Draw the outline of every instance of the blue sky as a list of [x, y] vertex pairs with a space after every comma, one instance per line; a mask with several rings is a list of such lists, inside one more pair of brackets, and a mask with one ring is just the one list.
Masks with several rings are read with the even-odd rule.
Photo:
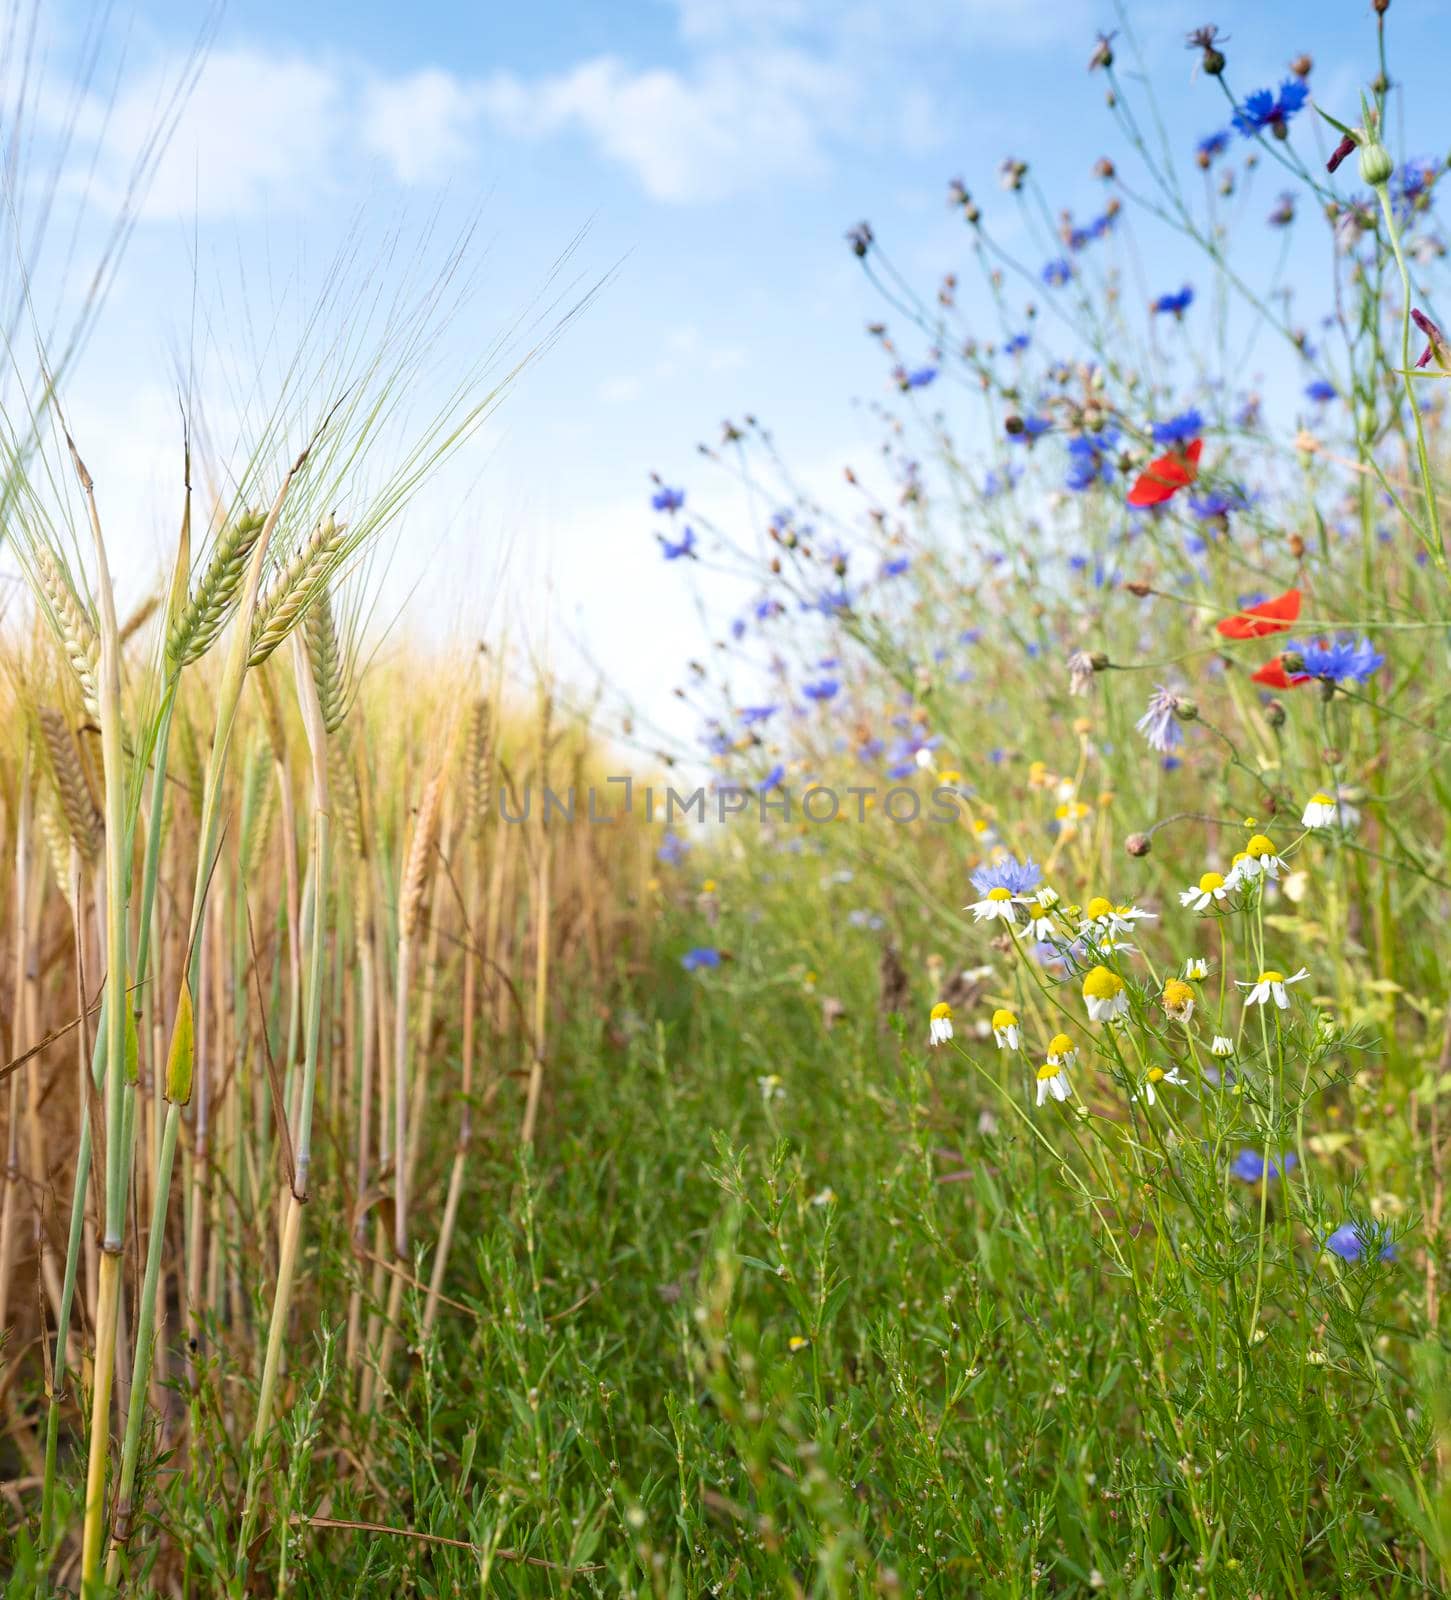
[[[702, 478], [693, 446], [746, 410], [766, 419], [808, 483], [828, 493], [844, 460], [866, 458], [871, 436], [856, 400], [884, 395], [884, 366], [861, 327], [881, 310], [841, 240], [845, 227], [866, 216], [903, 267], [929, 289], [944, 269], [966, 266], [962, 224], [944, 206], [946, 180], [960, 173], [988, 207], [1004, 208], [993, 174], [1003, 153], [1029, 158], [1051, 201], [1087, 214], [1102, 201], [1091, 161], [1116, 146], [1099, 79], [1084, 70], [1096, 28], [1114, 25], [1112, 5], [1083, 0], [614, 0], [609, 4], [283, 3], [241, 0], [220, 16], [204, 67], [149, 188], [100, 333], [74, 377], [69, 407], [114, 498], [117, 537], [157, 550], [170, 538], [176, 446], [174, 371], [202, 304], [217, 347], [268, 299], [297, 298], [352, 227], [374, 248], [389, 227], [447, 237], [477, 218], [480, 287], [453, 337], [484, 346], [531, 302], [556, 259], [585, 228], [564, 282], [608, 281], [554, 349], [528, 373], [468, 456], [401, 526], [391, 592], [413, 591], [404, 625], [418, 637], [454, 638], [503, 622], [570, 662], [580, 642], [646, 710], [669, 718], [668, 688], [701, 636], [675, 571], [659, 561], [648, 503], [650, 470], [695, 486]], [[206, 15], [197, 5], [140, 2], [110, 17], [80, 142], [96, 163], [82, 210], [115, 193]], [[1353, 118], [1356, 86], [1374, 70], [1370, 5], [1236, 1], [1214, 7], [1239, 91], [1278, 81], [1293, 53], [1311, 51], [1317, 98]], [[1182, 44], [1203, 8], [1159, 1], [1129, 7], [1178, 147], [1225, 121], [1225, 103]], [[1447, 7], [1438, 0], [1395, 0], [1392, 71], [1410, 90], [1409, 149], [1445, 148], [1445, 129], [1427, 121], [1444, 98]], [[54, 100], [76, 76], [89, 13], [63, 3], [54, 11], [43, 70]], [[1186, 266], [1167, 251], [1161, 287], [1176, 287]]]

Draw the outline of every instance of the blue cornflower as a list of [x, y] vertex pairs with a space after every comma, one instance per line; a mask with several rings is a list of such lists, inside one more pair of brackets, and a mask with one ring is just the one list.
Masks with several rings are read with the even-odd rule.
[[1241, 1181], [1251, 1183], [1262, 1181], [1266, 1176], [1279, 1177], [1297, 1165], [1297, 1157], [1294, 1152], [1286, 1152], [1281, 1163], [1272, 1157], [1267, 1160], [1261, 1151], [1248, 1147], [1241, 1147], [1229, 1167], [1230, 1174]]
[[706, 969], [715, 969], [721, 965], [722, 959], [720, 951], [712, 947], [696, 947], [687, 952], [681, 959], [681, 965], [688, 972]]
[[910, 558], [902, 556], [890, 560], [884, 563], [880, 573], [883, 578], [891, 578], [903, 575], [910, 569]]
[[651, 508], [658, 512], [674, 513], [682, 508], [685, 502], [685, 490], [662, 486], [652, 495]]
[[1152, 425], [1152, 437], [1155, 444], [1164, 447], [1188, 443], [1201, 434], [1204, 426], [1202, 417], [1197, 409], [1192, 408], [1182, 413]]
[[1194, 300], [1194, 292], [1191, 286], [1185, 285], [1177, 292], [1162, 294], [1152, 302], [1151, 309], [1152, 314], [1170, 314], [1180, 319]]
[[1006, 889], [1012, 895], [1030, 894], [1042, 882], [1042, 871], [1030, 857], [1020, 861], [1014, 856], [1005, 854], [999, 859], [976, 869], [971, 875], [971, 882], [980, 894], [985, 896], [994, 888]]
[[1325, 404], [1337, 398], [1337, 392], [1332, 384], [1322, 379], [1317, 379], [1305, 387], [1304, 394], [1312, 401], [1317, 404]]
[[1232, 487], [1220, 490], [1211, 490], [1203, 494], [1191, 495], [1187, 501], [1193, 515], [1201, 520], [1208, 521], [1226, 518], [1230, 513], [1247, 509], [1249, 499], [1239, 490]]
[[1030, 336], [1024, 331], [1011, 336], [1004, 344], [1003, 349], [1006, 354], [1013, 355], [1020, 353], [1028, 348], [1030, 343]]
[[[1347, 1221], [1325, 1239], [1325, 1248], [1345, 1261], [1356, 1262], [1362, 1259], [1368, 1247], [1380, 1242], [1383, 1236], [1373, 1226]], [[1385, 1261], [1395, 1259], [1396, 1251], [1393, 1243], [1386, 1241], [1380, 1244], [1378, 1259]]]
[[783, 614], [784, 608], [780, 601], [770, 598], [757, 602], [755, 609], [755, 617], [758, 622], [768, 621]]
[[1009, 432], [1008, 437], [1011, 442], [1031, 445], [1040, 437], [1053, 429], [1050, 419], [1034, 414], [1030, 414], [1020, 419], [1020, 425], [1015, 431]]
[[837, 680], [830, 678], [826, 678], [803, 686], [803, 692], [807, 698], [818, 703], [827, 701], [833, 698], [838, 694], [840, 686]]
[[1071, 279], [1073, 270], [1069, 261], [1065, 258], [1055, 258], [1044, 266], [1041, 273], [1042, 280], [1048, 287], [1061, 287]]
[[1442, 169], [1440, 164], [1425, 158], [1417, 158], [1406, 162], [1396, 169], [1389, 186], [1395, 211], [1401, 220], [1405, 220], [1428, 196]]
[[1287, 137], [1289, 120], [1305, 106], [1310, 90], [1301, 80], [1294, 79], [1283, 82], [1277, 95], [1270, 89], [1258, 90], [1248, 96], [1243, 107], [1234, 115], [1234, 123], [1243, 136], [1252, 137], [1267, 131], [1281, 139]]
[[816, 611], [826, 616], [849, 610], [852, 603], [850, 595], [845, 589], [823, 591], [810, 601], [802, 603], [801, 609], [808, 611]]
[[1150, 697], [1146, 712], [1136, 725], [1151, 749], [1160, 754], [1168, 754], [1183, 743], [1183, 733], [1177, 715], [1179, 700], [1177, 696], [1160, 684]]
[[783, 764], [777, 762], [757, 786], [759, 793], [764, 794], [782, 785], [785, 775], [785, 768]]
[[748, 727], [768, 720], [775, 715], [779, 708], [777, 704], [762, 704], [743, 707], [739, 712], [739, 719], [742, 725]]
[[662, 535], [657, 535], [665, 561], [673, 561], [686, 557], [695, 559], [696, 536], [693, 529], [687, 524], [680, 540], [674, 543]]
[[1303, 671], [1311, 676], [1339, 684], [1347, 682], [1364, 683], [1384, 665], [1385, 657], [1364, 636], [1357, 642], [1347, 635], [1330, 644], [1322, 640], [1301, 648]]
[[924, 366], [906, 374], [905, 388], [918, 389], [927, 387], [938, 377], [938, 368], [934, 366]]
[[1206, 136], [1198, 141], [1195, 148], [1196, 156], [1201, 166], [1207, 167], [1228, 148], [1229, 132], [1221, 130]]
[[674, 865], [680, 864], [690, 847], [688, 841], [680, 835], [672, 831], [666, 833], [657, 851], [658, 860], [667, 864]]
[[1096, 434], [1079, 435], [1068, 440], [1069, 466], [1066, 482], [1069, 489], [1077, 492], [1086, 490], [1096, 482], [1111, 484], [1114, 477], [1114, 465], [1110, 455], [1119, 438], [1117, 430], [1108, 428]]

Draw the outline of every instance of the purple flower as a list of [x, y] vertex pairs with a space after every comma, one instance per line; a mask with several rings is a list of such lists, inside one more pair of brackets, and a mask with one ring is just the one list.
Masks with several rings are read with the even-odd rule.
[[938, 377], [938, 368], [934, 366], [925, 366], [906, 373], [905, 387], [912, 389], [918, 389], [927, 387]]
[[1197, 409], [1191, 408], [1182, 413], [1152, 425], [1152, 437], [1155, 444], [1164, 447], [1186, 444], [1202, 434], [1204, 426], [1202, 417]]
[[895, 558], [884, 563], [880, 574], [883, 579], [901, 576], [910, 569], [910, 558], [903, 556]]
[[1206, 521], [1222, 519], [1235, 512], [1247, 509], [1249, 501], [1239, 489], [1229, 488], [1190, 496], [1188, 502], [1191, 511], [1196, 518]]
[[1353, 682], [1364, 683], [1384, 665], [1385, 657], [1364, 636], [1357, 642], [1347, 635], [1330, 644], [1322, 640], [1301, 648], [1303, 671], [1313, 677], [1337, 683]]
[[1055, 258], [1044, 266], [1041, 273], [1042, 280], [1048, 287], [1062, 287], [1072, 278], [1072, 266], [1066, 258]]
[[749, 727], [769, 720], [780, 708], [774, 704], [748, 706], [741, 708], [738, 714], [742, 726]]
[[685, 490], [662, 486], [652, 495], [651, 508], [658, 512], [674, 513], [683, 507], [685, 500]]
[[670, 865], [679, 865], [690, 848], [688, 841], [674, 831], [665, 833], [656, 855], [660, 861]]
[[1202, 166], [1207, 166], [1227, 149], [1230, 137], [1226, 131], [1217, 131], [1197, 141], [1195, 150]]
[[1282, 1163], [1278, 1162], [1272, 1157], [1267, 1160], [1262, 1152], [1250, 1147], [1241, 1147], [1229, 1167], [1230, 1174], [1241, 1181], [1251, 1183], [1262, 1181], [1266, 1176], [1279, 1177], [1297, 1165], [1297, 1156], [1291, 1151], [1284, 1155]]
[[840, 686], [838, 680], [831, 678], [825, 678], [813, 683], [805, 684], [802, 691], [808, 699], [820, 703], [831, 700], [838, 694]]
[[1322, 379], [1318, 379], [1307, 385], [1304, 391], [1305, 395], [1313, 402], [1317, 404], [1325, 404], [1337, 398], [1337, 392], [1332, 384]]
[[1096, 482], [1111, 484], [1114, 477], [1114, 466], [1110, 453], [1116, 445], [1119, 436], [1117, 430], [1109, 428], [1097, 433], [1075, 436], [1068, 441], [1069, 465], [1066, 482], [1068, 489], [1078, 492], [1086, 490]]
[[1254, 137], [1267, 131], [1281, 139], [1286, 138], [1290, 119], [1305, 106], [1309, 93], [1307, 85], [1297, 78], [1283, 82], [1278, 93], [1268, 89], [1261, 89], [1251, 93], [1233, 119], [1236, 127], [1244, 137]]
[[685, 558], [697, 559], [695, 552], [697, 540], [693, 529], [688, 525], [684, 528], [682, 538], [677, 542], [673, 542], [662, 535], [657, 535], [664, 558], [667, 562]]
[[1183, 743], [1183, 734], [1177, 715], [1179, 698], [1160, 684], [1150, 697], [1145, 715], [1137, 722], [1136, 727], [1144, 736], [1150, 748], [1161, 755], [1168, 754]]
[[1002, 888], [1017, 896], [1030, 893], [1042, 882], [1042, 871], [1030, 857], [1020, 861], [1012, 855], [1005, 855], [999, 859], [976, 869], [971, 875], [971, 882], [981, 895], [985, 895], [994, 888]]
[[687, 952], [681, 959], [681, 965], [688, 972], [717, 968], [721, 965], [722, 957], [720, 952], [712, 947], [696, 947]]
[[1034, 414], [1030, 414], [1020, 419], [1021, 426], [1007, 434], [1010, 442], [1030, 445], [1053, 428], [1050, 419]]
[[1019, 354], [1027, 349], [1030, 343], [1030, 336], [1024, 331], [1011, 336], [1003, 345], [1003, 349], [1006, 354], [1013, 355]]
[[765, 794], [782, 785], [785, 775], [785, 768], [783, 764], [777, 762], [757, 786], [758, 793]]
[[1325, 1239], [1325, 1248], [1346, 1262], [1356, 1262], [1362, 1259], [1368, 1248], [1372, 1248], [1379, 1244], [1378, 1259], [1384, 1261], [1396, 1259], [1395, 1244], [1383, 1240], [1382, 1233], [1370, 1225], [1347, 1221]]
[[1151, 309], [1152, 314], [1170, 314], [1180, 319], [1194, 300], [1194, 292], [1191, 286], [1186, 285], [1176, 292], [1163, 294], [1152, 302]]

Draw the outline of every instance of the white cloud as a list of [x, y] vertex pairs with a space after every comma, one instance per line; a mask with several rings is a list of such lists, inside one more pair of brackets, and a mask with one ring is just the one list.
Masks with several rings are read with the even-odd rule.
[[[216, 50], [207, 58], [160, 157], [138, 212], [147, 219], [235, 217], [266, 209], [298, 210], [335, 181], [334, 169], [345, 138], [349, 114], [342, 81], [334, 70], [294, 57], [277, 58], [249, 49]], [[187, 65], [181, 57], [159, 60], [123, 83], [109, 116], [91, 106], [77, 131], [93, 132], [97, 142], [97, 197], [112, 205], [121, 199], [138, 157], [172, 102]]]
[[482, 109], [482, 92], [448, 72], [434, 67], [397, 79], [378, 79], [367, 88], [362, 109], [362, 136], [365, 147], [385, 159], [399, 182], [407, 185], [441, 181], [469, 159]]
[[852, 81], [836, 66], [791, 49], [774, 48], [744, 53], [712, 53], [687, 72], [664, 68], [632, 69], [616, 57], [598, 57], [557, 75], [527, 82], [512, 74], [498, 74], [484, 86], [483, 104], [497, 124], [517, 137], [533, 138], [572, 133], [584, 134], [607, 157], [630, 170], [652, 198], [674, 203], [710, 200], [776, 176], [809, 177], [825, 168], [825, 136], [841, 129], [856, 95]]

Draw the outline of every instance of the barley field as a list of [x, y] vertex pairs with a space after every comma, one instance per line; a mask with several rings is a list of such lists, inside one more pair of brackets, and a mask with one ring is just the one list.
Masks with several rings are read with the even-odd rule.
[[[1430, 3], [1235, 6], [1230, 29], [1141, 3], [912, 9], [872, 32], [873, 7], [680, 3], [681, 65], [646, 67], [646, 7], [542, 19], [605, 32], [599, 58], [467, 77], [468, 28], [426, 4], [412, 21], [442, 65], [405, 78], [359, 64], [382, 11], [359, 10], [356, 49], [263, 65], [264, 10], [197, 14], [154, 78], [127, 76], [173, 22], [161, 12], [5, 10], [0, 547], [0, 1573], [13, 1596], [1052, 1597], [1402, 1597], [1451, 1594], [1451, 1335], [1442, 1326], [1451, 1082], [1451, 447], [1445, 227], [1444, 18]], [[515, 300], [487, 199], [458, 221], [424, 158], [429, 129], [442, 159], [487, 136], [573, 176], [547, 265]], [[704, 275], [703, 239], [737, 277], [744, 322], [799, 269], [808, 302], [755, 366], [672, 329], [656, 272]], [[631, 485], [624, 540], [603, 508], [538, 576], [501, 480], [539, 474], [509, 418], [567, 448], [547, 493]], [[932, 55], [967, 99], [1005, 95], [1036, 112], [950, 142], [889, 131], [884, 107], [934, 86]], [[665, 217], [617, 254], [591, 244], [592, 167], [591, 138]], [[367, 137], [386, 170], [348, 230], [324, 226], [359, 132], [340, 111], [348, 86], [383, 108]], [[678, 399], [677, 371], [727, 406], [756, 382], [829, 419], [802, 454], [766, 412]], [[574, 379], [620, 349], [636, 312], [659, 336], [649, 389]], [[311, 107], [318, 176], [288, 164], [291, 92]], [[853, 183], [857, 147], [864, 206], [819, 229], [811, 195]], [[258, 106], [258, 130], [218, 140], [227, 85]], [[251, 188], [282, 173], [298, 209], [260, 215]], [[388, 209], [388, 187], [437, 183], [422, 215]], [[564, 602], [593, 591], [582, 647]]]

